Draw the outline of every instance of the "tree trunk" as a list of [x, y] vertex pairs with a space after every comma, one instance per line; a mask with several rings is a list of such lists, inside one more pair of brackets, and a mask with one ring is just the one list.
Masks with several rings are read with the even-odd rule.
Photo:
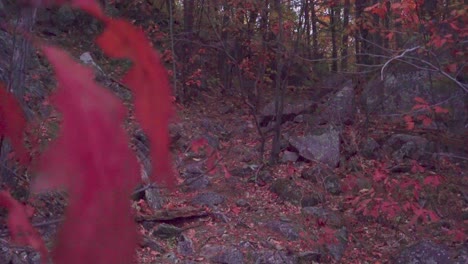
[[278, 22], [279, 30], [278, 34], [276, 38], [276, 45], [277, 49], [276, 54], [276, 66], [275, 89], [275, 104], [276, 122], [274, 130], [274, 136], [272, 144], [272, 149], [270, 158], [270, 162], [273, 164], [279, 160], [279, 154], [281, 150], [280, 145], [282, 116], [284, 100], [284, 89], [282, 80], [283, 64], [283, 55], [284, 51], [283, 46], [283, 15], [281, 1], [279, 0], [275, 0], [275, 9], [278, 14]]
[[337, 55], [337, 39], [336, 34], [337, 14], [337, 8], [333, 3], [330, 7], [330, 29], [331, 33], [332, 51], [332, 64], [331, 71], [333, 72], [337, 72], [338, 70]]
[[343, 30], [341, 50], [341, 71], [346, 71], [348, 66], [348, 34], [347, 30], [349, 23], [350, 2], [350, 0], [346, 0], [344, 1], [343, 14]]
[[[13, 52], [9, 72], [7, 87], [8, 91], [14, 94], [18, 101], [22, 106], [27, 118], [31, 118], [33, 114], [29, 110], [23, 98], [24, 98], [26, 91], [25, 79], [28, 65], [32, 56], [32, 47], [30, 42], [22, 36], [31, 32], [35, 21], [36, 12], [36, 8], [29, 7], [25, 7], [20, 10], [19, 15], [15, 29], [15, 34], [13, 44]], [[11, 147], [1, 137], [0, 144], [0, 164], [2, 164], [0, 171], [2, 179], [1, 183], [5, 184], [16, 191], [18, 191], [16, 186], [15, 179], [18, 179], [19, 168], [12, 166], [8, 166], [7, 162]]]

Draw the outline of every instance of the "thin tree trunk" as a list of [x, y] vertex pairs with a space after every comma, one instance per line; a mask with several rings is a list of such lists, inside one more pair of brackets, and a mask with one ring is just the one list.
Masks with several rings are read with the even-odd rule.
[[176, 57], [174, 41], [174, 19], [173, 0], [168, 0], [169, 13], [170, 19], [170, 23], [169, 28], [170, 26], [170, 32], [172, 59], [172, 71], [173, 77], [172, 75], [173, 81], [173, 93], [176, 97], [178, 95], [177, 84], [177, 73], [176, 62], [177, 64]]
[[348, 34], [347, 30], [349, 23], [350, 2], [350, 0], [346, 0], [344, 1], [343, 14], [343, 29], [341, 53], [341, 71], [343, 71], [347, 70], [348, 64]]
[[312, 28], [312, 50], [313, 58], [316, 59], [320, 58], [318, 48], [318, 37], [317, 20], [315, 2], [314, 0], [313, 0], [309, 3], [311, 4], [310, 8], [311, 12]]
[[333, 3], [330, 7], [330, 29], [331, 33], [332, 51], [332, 64], [331, 71], [333, 72], [337, 72], [338, 70], [337, 55], [337, 45], [336, 28], [337, 20], [336, 18], [337, 8]]
[[[31, 7], [23, 7], [20, 11], [15, 30], [15, 34], [13, 44], [13, 52], [9, 72], [7, 87], [9, 92], [13, 93], [22, 106], [27, 118], [31, 118], [33, 114], [29, 110], [24, 100], [23, 99], [26, 93], [26, 87], [25, 83], [28, 65], [32, 56], [32, 47], [30, 42], [22, 36], [31, 32], [35, 22], [36, 10], [38, 9]], [[1, 178], [1, 183], [5, 184], [11, 188], [16, 190], [17, 187], [15, 183], [16, 176], [20, 173], [17, 168], [11, 167], [7, 165], [8, 155], [11, 150], [11, 146], [1, 137], [0, 144], [0, 164], [2, 165], [0, 169]]]
[[274, 136], [272, 144], [272, 149], [270, 158], [270, 162], [273, 164], [279, 160], [279, 154], [281, 150], [280, 146], [281, 134], [281, 130], [282, 116], [284, 100], [284, 89], [282, 80], [283, 64], [283, 59], [282, 59], [284, 51], [283, 46], [283, 15], [282, 8], [280, 0], [275, 0], [275, 8], [278, 14], [278, 19], [279, 31], [276, 40], [277, 51], [276, 52], [276, 67], [275, 90], [275, 104], [276, 122], [274, 130]]

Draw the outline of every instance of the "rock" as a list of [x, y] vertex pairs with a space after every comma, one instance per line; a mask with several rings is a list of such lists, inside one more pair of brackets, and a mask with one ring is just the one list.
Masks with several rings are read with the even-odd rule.
[[192, 204], [197, 205], [207, 206], [211, 207], [224, 203], [225, 199], [225, 197], [219, 194], [212, 192], [208, 192], [206, 193], [202, 193], [198, 195], [192, 200]]
[[334, 195], [339, 195], [341, 192], [341, 187], [340, 180], [337, 176], [333, 175], [333, 176], [326, 177], [324, 180], [324, 186], [326, 190], [330, 193]]
[[296, 162], [298, 160], [299, 156], [297, 153], [290, 151], [284, 151], [282, 156], [281, 160], [283, 163], [292, 162]]
[[455, 260], [454, 264], [463, 264], [468, 263], [468, 246], [465, 242], [464, 246], [461, 246], [463, 247], [457, 250]]
[[262, 251], [255, 254], [255, 260], [251, 263], [262, 264], [296, 264], [297, 262], [295, 257], [286, 253], [287, 252], [279, 251], [268, 250], [266, 251]]
[[[283, 109], [283, 123], [289, 120], [293, 120], [296, 116], [303, 113], [312, 112], [313, 108], [315, 104], [312, 100], [308, 100], [300, 102], [290, 102], [292, 103], [285, 102]], [[273, 101], [266, 105], [260, 112], [258, 119], [259, 124], [262, 126], [267, 126], [270, 121], [276, 116], [275, 109], [275, 102]]]
[[380, 145], [374, 139], [369, 137], [361, 145], [361, 152], [364, 157], [368, 159], [376, 159], [379, 157], [378, 152]]
[[219, 112], [219, 113], [223, 115], [232, 113], [234, 110], [233, 111], [233, 106], [231, 105], [224, 105], [220, 107]]
[[74, 24], [76, 20], [76, 16], [74, 11], [71, 6], [67, 5], [62, 5], [58, 10], [56, 14], [55, 21], [55, 26], [57, 26], [60, 30], [64, 31], [68, 31], [73, 24]]
[[304, 169], [301, 173], [301, 177], [306, 180], [308, 180], [314, 183], [321, 182], [323, 182], [326, 178], [330, 177], [335, 176], [334, 172], [329, 168], [326, 166], [319, 164], [316, 165], [310, 168]]
[[337, 125], [351, 125], [354, 121], [354, 119], [356, 108], [354, 97], [355, 97], [354, 87], [353, 82], [349, 81], [344, 84], [342, 89], [335, 94], [326, 104], [325, 109], [320, 113], [319, 122], [320, 123], [332, 124]]
[[89, 52], [85, 52], [81, 54], [79, 59], [83, 62], [83, 64], [90, 66], [102, 72], [102, 70], [97, 64], [92, 57], [91, 53]]
[[140, 241], [140, 246], [143, 247], [147, 247], [154, 251], [162, 253], [166, 253], [166, 252], [163, 246], [161, 246], [158, 242], [151, 238], [144, 235]]
[[180, 235], [182, 231], [182, 229], [175, 226], [163, 223], [159, 225], [156, 230], [154, 230], [152, 234], [157, 237], [163, 239], [168, 239], [176, 237]]
[[188, 178], [198, 176], [204, 173], [203, 166], [203, 162], [192, 162], [185, 165], [185, 173], [181, 176], [184, 176]]
[[298, 123], [303, 123], [305, 120], [305, 118], [303, 114], [299, 115], [297, 115], [293, 120], [293, 122]]
[[208, 185], [209, 187], [210, 182], [209, 178], [205, 175], [200, 175], [202, 176], [198, 176], [185, 179], [184, 184], [184, 189], [187, 191], [195, 191], [205, 189]]
[[316, 263], [314, 262], [320, 263], [320, 259], [322, 254], [318, 252], [312, 251], [307, 251], [305, 252], [300, 252], [297, 256], [297, 263], [300, 264], [305, 264]]
[[248, 202], [244, 199], [240, 199], [236, 201], [236, 205], [240, 207], [247, 207], [249, 206]]
[[302, 197], [302, 194], [299, 187], [292, 180], [286, 179], [278, 179], [274, 182], [273, 182], [270, 188], [271, 191], [276, 194], [282, 199], [291, 203], [295, 205], [299, 205], [301, 201]]
[[[438, 115], [447, 119], [443, 122], [434, 120], [439, 128], [446, 126], [449, 131], [454, 134], [463, 136], [466, 130], [465, 126], [468, 119], [468, 109], [467, 104], [468, 95], [458, 87], [455, 83], [438, 73], [421, 70], [408, 69], [407, 67], [400, 67], [393, 72], [385, 74], [384, 81], [380, 80], [380, 75], [375, 79], [368, 82], [365, 86], [362, 95], [362, 100], [366, 106], [368, 114], [382, 114], [392, 119], [392, 114], [399, 112], [402, 113], [413, 112], [413, 108], [415, 104], [414, 98], [419, 97], [424, 99], [431, 105], [438, 104], [439, 106], [449, 110], [451, 114]], [[416, 128], [427, 128], [420, 122], [416, 122]], [[402, 117], [398, 115], [395, 121], [401, 121]]]
[[299, 155], [303, 157], [308, 160], [321, 162], [327, 165], [332, 168], [337, 167], [340, 159], [340, 143], [339, 132], [332, 130], [320, 135], [293, 136], [289, 136], [287, 139], [292, 146], [299, 151]]
[[429, 241], [421, 241], [406, 248], [401, 251], [396, 258], [394, 262], [396, 264], [416, 264], [439, 263], [444, 264], [453, 263], [449, 249], [443, 245], [439, 245]]
[[240, 264], [244, 263], [244, 257], [241, 251], [233, 247], [229, 247], [212, 245], [209, 244], [204, 246], [201, 250], [201, 256], [205, 257], [211, 261], [211, 263], [234, 264]]
[[288, 239], [289, 240], [293, 241], [299, 239], [299, 234], [296, 227], [291, 223], [280, 221], [273, 221], [266, 224], [266, 226], [272, 230], [282, 235]]
[[418, 161], [426, 160], [430, 159], [430, 155], [426, 152], [431, 152], [431, 148], [428, 140], [422, 137], [404, 134], [395, 134], [390, 137], [383, 146], [383, 150], [388, 153], [397, 161], [401, 163], [405, 159], [420, 160]]
[[342, 227], [342, 228], [336, 231], [335, 233], [335, 237], [337, 240], [336, 242], [332, 243], [326, 245], [326, 248], [329, 253], [333, 258], [335, 261], [339, 261], [342, 257], [347, 247], [347, 243], [348, 233], [345, 227]]
[[314, 195], [310, 195], [303, 198], [301, 202], [301, 206], [304, 207], [310, 207], [315, 206], [321, 203], [323, 199], [319, 194], [312, 194]]
[[184, 235], [181, 235], [177, 244], [177, 249], [178, 253], [184, 256], [190, 256], [194, 254], [195, 250], [193, 247], [193, 243], [190, 238]]
[[343, 227], [344, 223], [342, 216], [338, 213], [330, 209], [329, 209], [316, 206], [314, 207], [306, 207], [302, 208], [302, 213], [306, 215], [311, 215], [316, 218], [319, 218], [329, 226], [335, 228], [339, 228]]
[[252, 169], [250, 167], [246, 166], [244, 167], [239, 167], [233, 168], [233, 169], [229, 171], [232, 176], [240, 177], [244, 177], [248, 176], [252, 174]]

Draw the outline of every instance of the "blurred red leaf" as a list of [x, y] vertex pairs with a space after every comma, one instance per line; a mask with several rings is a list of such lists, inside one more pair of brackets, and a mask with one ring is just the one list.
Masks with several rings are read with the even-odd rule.
[[91, 70], [73, 61], [65, 52], [53, 47], [45, 46], [42, 50], [53, 66], [57, 77], [58, 87], [50, 102], [62, 113], [61, 133], [40, 158], [38, 166], [38, 179], [33, 188], [40, 190], [63, 186], [69, 191], [69, 206], [66, 213], [66, 219], [58, 236], [58, 242], [53, 254], [54, 263], [131, 263], [137, 242], [136, 227], [132, 216], [129, 197], [139, 178], [139, 167], [135, 156], [128, 145], [129, 140], [123, 127], [123, 122], [126, 112], [122, 103], [109, 91], [95, 84]]
[[[151, 152], [153, 172], [152, 178], [160, 182], [165, 182], [172, 188], [175, 184], [176, 180], [171, 166], [169, 148], [170, 140], [169, 136], [168, 125], [173, 114], [173, 108], [171, 98], [171, 92], [168, 80], [167, 72], [161, 63], [159, 56], [153, 49], [142, 31], [136, 28], [126, 21], [117, 19], [103, 18], [107, 28], [97, 40], [98, 45], [110, 56], [118, 58], [130, 58], [133, 62], [133, 66], [125, 76], [123, 81], [134, 91], [135, 109], [135, 114], [138, 121], [149, 138], [151, 143]], [[156, 178], [156, 171], [158, 175]]]
[[429, 185], [435, 187], [439, 186], [442, 182], [442, 177], [438, 175], [430, 175], [432, 176], [428, 176], [423, 180], [424, 185]]
[[404, 120], [406, 124], [408, 130], [413, 130], [415, 126], [415, 124], [412, 117], [408, 115], [405, 115], [404, 118]]
[[17, 243], [21, 245], [28, 245], [30, 246], [41, 254], [41, 263], [47, 263], [48, 257], [48, 252], [42, 239], [38, 232], [33, 228], [29, 221], [30, 213], [26, 207], [14, 199], [8, 192], [4, 191], [0, 191], [0, 206], [8, 210], [8, 216], [7, 223], [13, 242]]
[[0, 137], [6, 137], [10, 139], [14, 150], [18, 159], [23, 163], [27, 162], [28, 158], [28, 153], [24, 146], [23, 141], [24, 132], [26, 127], [26, 123], [22, 109], [18, 102], [11, 93], [7, 92], [6, 87], [0, 83]]
[[448, 113], [450, 112], [446, 109], [439, 106], [434, 106], [434, 109], [435, 113]]
[[423, 98], [419, 97], [415, 97], [414, 100], [415, 101], [419, 104], [428, 105], [427, 100], [426, 102]]

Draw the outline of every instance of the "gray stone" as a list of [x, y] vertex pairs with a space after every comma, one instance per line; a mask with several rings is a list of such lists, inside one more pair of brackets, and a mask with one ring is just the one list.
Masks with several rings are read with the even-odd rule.
[[329, 176], [324, 179], [324, 186], [326, 190], [330, 193], [334, 195], [339, 195], [341, 192], [341, 186], [340, 179], [336, 176]]
[[395, 134], [390, 137], [383, 146], [383, 150], [392, 156], [396, 161], [401, 162], [405, 160], [405, 159], [409, 159], [421, 161], [430, 159], [430, 155], [428, 154], [432, 148], [428, 140], [423, 137], [404, 134]]
[[356, 110], [356, 107], [354, 98], [355, 96], [354, 87], [351, 81], [349, 81], [344, 84], [342, 89], [335, 94], [326, 104], [325, 108], [320, 114], [320, 123], [324, 123], [338, 125], [350, 125], [354, 122], [354, 118]]
[[379, 157], [378, 152], [380, 146], [375, 139], [369, 137], [362, 143], [361, 147], [362, 151], [361, 151], [363, 156], [368, 159], [375, 159]]
[[318, 252], [314, 251], [308, 251], [304, 252], [300, 252], [297, 256], [297, 263], [300, 264], [321, 263], [320, 262], [321, 256], [322, 254]]
[[208, 192], [206, 193], [202, 193], [198, 195], [192, 200], [192, 204], [197, 205], [203, 205], [211, 207], [217, 205], [224, 203], [225, 199], [225, 197], [219, 194], [212, 192]]
[[286, 179], [277, 179], [277, 180], [273, 182], [270, 188], [271, 191], [276, 194], [282, 199], [291, 203], [295, 205], [299, 205], [301, 201], [302, 198], [302, 194], [299, 187], [292, 180]]
[[310, 195], [303, 198], [301, 202], [301, 206], [304, 207], [310, 207], [315, 206], [321, 203], [323, 199], [319, 194], [312, 194], [314, 195]]
[[290, 162], [296, 162], [298, 160], [299, 156], [297, 153], [290, 151], [284, 151], [282, 156], [281, 161], [285, 163]]
[[278, 251], [269, 250], [265, 251], [262, 251], [255, 254], [255, 259], [254, 263], [257, 264], [296, 264], [297, 262], [296, 258], [293, 256], [282, 251]]
[[348, 233], [345, 227], [341, 228], [335, 232], [335, 237], [337, 241], [333, 243], [327, 244], [326, 247], [329, 253], [333, 258], [335, 261], [339, 261], [342, 258], [347, 247], [347, 243]]
[[184, 256], [190, 256], [194, 254], [195, 250], [193, 246], [193, 243], [190, 238], [184, 235], [181, 235], [177, 244], [177, 249], [178, 253]]
[[209, 244], [204, 246], [201, 250], [201, 256], [202, 256], [208, 259], [213, 263], [234, 264], [240, 264], [244, 263], [244, 257], [242, 252], [237, 249], [233, 247], [222, 246], [212, 245]]
[[293, 241], [299, 239], [299, 234], [296, 227], [291, 223], [280, 221], [274, 221], [267, 223], [267, 227], [276, 232], [282, 235], [288, 239], [289, 240]]
[[333, 210], [316, 206], [314, 207], [306, 207], [302, 208], [302, 213], [306, 215], [311, 215], [316, 218], [320, 218], [327, 225], [334, 228], [339, 228], [343, 227], [344, 221], [341, 215]]
[[308, 160], [321, 162], [327, 165], [332, 168], [336, 168], [339, 163], [340, 157], [340, 140], [339, 133], [336, 131], [332, 130], [320, 135], [292, 136], [290, 136], [287, 138], [290, 144], [299, 151], [300, 156], [301, 156]]
[[406, 248], [401, 251], [396, 258], [394, 262], [396, 264], [448, 264], [453, 263], [449, 249], [443, 245], [439, 245], [429, 241], [421, 241]]
[[186, 189], [188, 191], [194, 191], [203, 189], [207, 187], [210, 183], [210, 182], [209, 178], [205, 175], [201, 175], [196, 177], [188, 178], [184, 181], [184, 189]]
[[182, 229], [175, 226], [163, 223], [162, 222], [153, 233], [153, 236], [155, 236], [162, 239], [168, 239], [176, 237], [180, 235], [182, 231]]

